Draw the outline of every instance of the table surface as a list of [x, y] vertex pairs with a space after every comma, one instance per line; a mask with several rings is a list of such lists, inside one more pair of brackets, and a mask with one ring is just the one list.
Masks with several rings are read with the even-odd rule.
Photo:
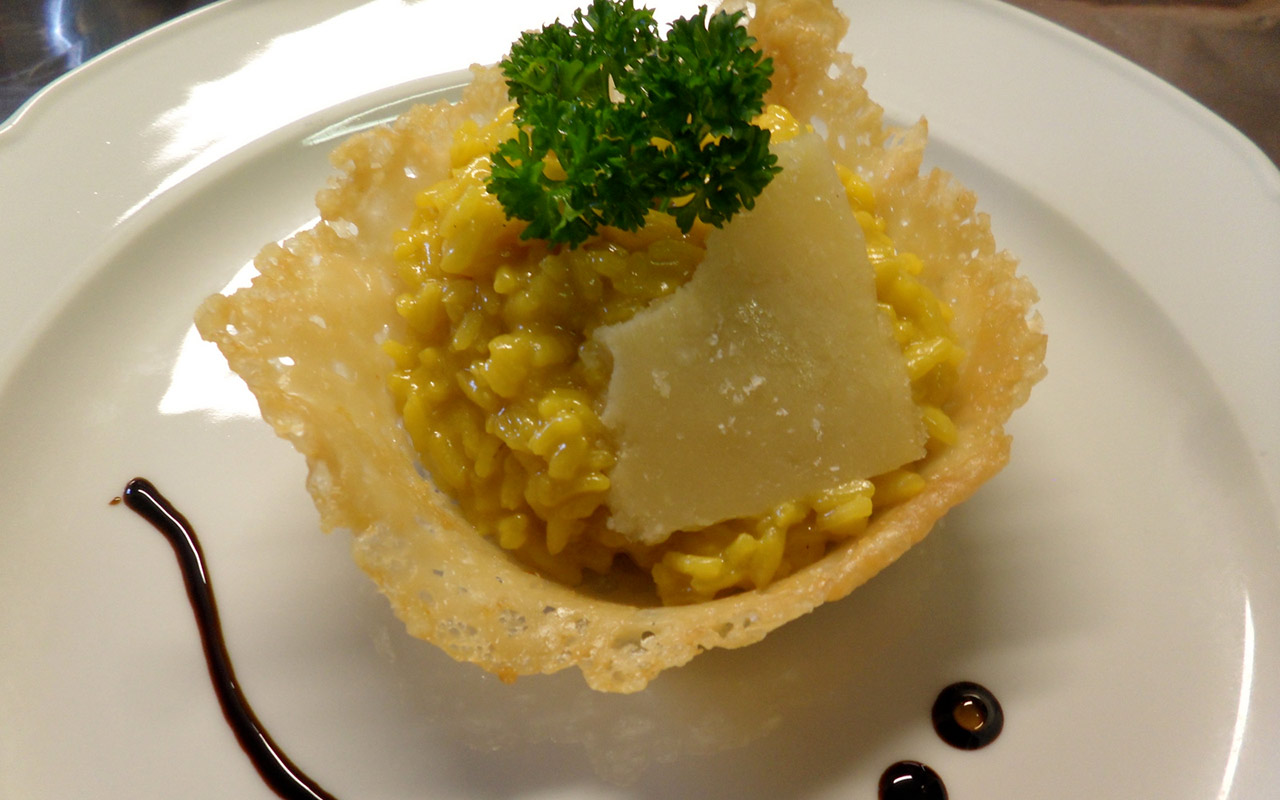
[[[1280, 0], [1007, 0], [1013, 4], [1062, 24], [1122, 55], [1172, 83], [1240, 129], [1280, 166]], [[160, 23], [208, 4], [213, 0], [5, 0], [0, 7], [0, 121], [7, 118], [34, 93], [55, 78], [105, 50]]]

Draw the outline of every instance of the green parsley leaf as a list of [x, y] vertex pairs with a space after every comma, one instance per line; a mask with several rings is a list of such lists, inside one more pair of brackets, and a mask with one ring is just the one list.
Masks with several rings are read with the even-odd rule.
[[[502, 65], [520, 131], [492, 154], [493, 168], [488, 187], [510, 216], [529, 222], [522, 236], [577, 246], [605, 225], [636, 231], [651, 209], [670, 213], [686, 233], [698, 219], [719, 227], [741, 209], [749, 207], [779, 169], [769, 149], [769, 132], [749, 123], [763, 108], [763, 96], [771, 85], [772, 61], [762, 56], [741, 23], [743, 13], [708, 15], [704, 5], [694, 17], [674, 21], [665, 40], [659, 37], [651, 10], [634, 8], [633, 0], [594, 0], [585, 11], [576, 11], [569, 27], [557, 21], [538, 32], [523, 33]], [[565, 176], [552, 178], [548, 166], [554, 160]]]

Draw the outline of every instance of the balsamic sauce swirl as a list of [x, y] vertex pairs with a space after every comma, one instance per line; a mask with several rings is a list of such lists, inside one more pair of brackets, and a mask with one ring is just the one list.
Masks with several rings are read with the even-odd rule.
[[196, 619], [212, 683], [223, 714], [242, 748], [267, 786], [285, 800], [336, 800], [295, 765], [281, 750], [256, 717], [238, 684], [223, 635], [210, 578], [204, 563], [203, 553], [195, 532], [190, 524], [148, 480], [136, 478], [128, 483], [122, 495], [125, 504], [153, 525], [169, 541], [179, 562], [190, 603]]
[[[125, 505], [151, 523], [169, 541], [178, 560], [199, 631], [211, 680], [223, 714], [242, 748], [268, 787], [285, 800], [337, 800], [297, 767], [277, 745], [258, 720], [238, 684], [224, 638], [211, 583], [197, 535], [188, 520], [145, 478], [130, 480], [121, 496]], [[931, 711], [935, 729], [943, 740], [961, 749], [976, 749], [988, 745], [1001, 733], [1004, 713], [992, 692], [973, 682], [957, 682], [941, 691]], [[878, 786], [880, 800], [946, 800], [948, 795], [941, 777], [927, 765], [914, 761], [900, 761], [885, 769]]]

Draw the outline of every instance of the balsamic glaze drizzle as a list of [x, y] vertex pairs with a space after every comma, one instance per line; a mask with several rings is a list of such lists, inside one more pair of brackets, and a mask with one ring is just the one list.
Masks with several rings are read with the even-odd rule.
[[[337, 800], [299, 769], [280, 749], [255, 716], [238, 684], [224, 638], [210, 579], [196, 533], [186, 518], [146, 479], [136, 478], [129, 482], [121, 496], [125, 505], [151, 523], [169, 541], [178, 560], [199, 631], [211, 679], [222, 712], [242, 748], [268, 787], [285, 800]], [[992, 692], [973, 682], [958, 682], [943, 689], [932, 708], [933, 725], [940, 737], [957, 748], [976, 749], [985, 746], [996, 738], [1003, 728], [1003, 712]], [[948, 795], [940, 776], [928, 766], [914, 761], [898, 761], [883, 771], [878, 785], [880, 800], [947, 800]]]
[[160, 531], [170, 543], [179, 562], [202, 642], [211, 680], [224, 716], [241, 746], [268, 787], [285, 800], [336, 800], [297, 767], [280, 749], [258, 720], [238, 684], [224, 638], [209, 576], [195, 531], [185, 517], [170, 504], [148, 480], [136, 478], [128, 483], [122, 495], [124, 503]]

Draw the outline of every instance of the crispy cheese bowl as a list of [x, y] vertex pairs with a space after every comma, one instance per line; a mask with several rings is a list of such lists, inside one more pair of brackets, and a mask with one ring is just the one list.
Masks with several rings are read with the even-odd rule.
[[[948, 509], [964, 500], [1007, 462], [1010, 441], [1002, 426], [1042, 376], [1045, 339], [1032, 308], [1037, 296], [1010, 255], [996, 249], [986, 216], [975, 211], [976, 198], [940, 169], [920, 175], [926, 124], [891, 132], [862, 87], [864, 72], [836, 49], [848, 23], [829, 3], [816, 0], [758, 0], [750, 30], [775, 65], [773, 87], [766, 99], [820, 132], [850, 194], [874, 197], [869, 236], [917, 259], [914, 280], [945, 306], [952, 357], [936, 412], [926, 456], [909, 466], [910, 487], [899, 491], [879, 482], [882, 499], [849, 530], [775, 561], [765, 580], [732, 577], [699, 592], [690, 578], [662, 568], [665, 551], [571, 545], [583, 527], [543, 525], [527, 536], [525, 508], [480, 520], [467, 496], [467, 471], [496, 455], [473, 455], [451, 478], [448, 452], [433, 452], [431, 421], [412, 409], [412, 378], [434, 322], [421, 320], [406, 297], [413, 293], [415, 222], [434, 201], [434, 220], [468, 206], [457, 177], [475, 162], [486, 128], [500, 127], [510, 102], [498, 70], [478, 67], [460, 102], [414, 107], [390, 125], [352, 137], [332, 154], [338, 173], [317, 197], [321, 223], [258, 256], [259, 278], [233, 295], [209, 297], [196, 314], [199, 332], [217, 345], [258, 398], [264, 419], [308, 459], [308, 486], [326, 529], [350, 529], [354, 559], [373, 578], [411, 633], [506, 679], [578, 666], [594, 690], [637, 692], [664, 669], [684, 664], [704, 649], [743, 647], [825, 602], [843, 597], [919, 542]], [[702, 233], [613, 235], [629, 252], [660, 240], [696, 267]], [[490, 240], [493, 259], [532, 258], [510, 231]], [[444, 226], [452, 230], [512, 227], [471, 210]], [[488, 287], [513, 279], [492, 266], [483, 272]], [[449, 342], [477, 335], [457, 330], [465, 314], [456, 313]], [[472, 265], [488, 257], [467, 251]], [[441, 202], [443, 186], [456, 192]]]

